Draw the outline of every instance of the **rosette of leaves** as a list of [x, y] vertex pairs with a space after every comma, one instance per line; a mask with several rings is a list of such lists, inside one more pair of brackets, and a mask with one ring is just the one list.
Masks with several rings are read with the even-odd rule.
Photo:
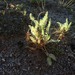
[[72, 24], [72, 22], [69, 23], [68, 20], [68, 18], [66, 18], [66, 22], [64, 23], [57, 22], [59, 26], [59, 30], [58, 28], [57, 33], [59, 33], [59, 37], [61, 37], [62, 38], [69, 30]]
[[29, 25], [29, 29], [27, 33], [29, 34], [28, 37], [28, 41], [32, 42], [35, 46], [36, 44], [36, 47], [42, 49], [45, 53], [47, 56], [47, 61], [50, 66], [52, 64], [52, 60], [51, 62], [52, 58], [54, 60], [56, 60], [55, 56], [53, 54], [49, 54], [45, 48], [45, 45], [49, 43], [50, 42], [59, 42], [59, 40], [55, 40], [51, 39], [51, 34], [50, 36], [49, 31], [51, 24], [51, 18], [49, 21], [48, 16], [48, 12], [46, 12], [43, 18], [38, 20], [36, 20], [33, 16], [31, 12], [30, 15], [30, 20], [32, 21], [32, 25]]

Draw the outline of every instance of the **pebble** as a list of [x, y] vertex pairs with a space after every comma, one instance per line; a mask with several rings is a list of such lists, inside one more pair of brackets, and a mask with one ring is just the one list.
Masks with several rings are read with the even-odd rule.
[[2, 58], [2, 61], [5, 62], [5, 60], [6, 59]]
[[27, 69], [23, 69], [23, 71], [27, 71]]
[[5, 27], [8, 25], [4, 24], [4, 28]]
[[28, 67], [28, 70], [30, 70], [30, 67]]
[[38, 69], [38, 66], [35, 68]]
[[17, 63], [18, 66], [22, 65], [20, 64], [22, 63]]
[[12, 54], [8, 55], [11, 57], [14, 55]]

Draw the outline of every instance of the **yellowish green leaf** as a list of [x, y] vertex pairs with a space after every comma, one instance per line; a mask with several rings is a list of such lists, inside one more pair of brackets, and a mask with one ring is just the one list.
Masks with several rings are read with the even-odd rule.
[[56, 61], [56, 58], [54, 54], [49, 54], [49, 56], [47, 57], [49, 57], [55, 61]]

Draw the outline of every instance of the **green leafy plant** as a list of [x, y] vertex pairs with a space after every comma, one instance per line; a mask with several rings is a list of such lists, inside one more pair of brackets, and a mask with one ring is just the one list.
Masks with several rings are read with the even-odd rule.
[[[30, 18], [35, 24], [35, 26], [33, 26], [29, 25], [30, 31], [31, 29], [31, 33], [32, 35], [30, 37], [31, 41], [33, 42], [41, 45], [41, 42], [45, 43], [44, 44], [48, 43], [49, 39], [50, 39], [49, 30], [51, 23], [51, 19], [48, 23], [48, 26], [47, 23], [48, 17], [48, 13], [47, 11], [44, 17], [45, 18], [40, 19], [39, 21], [35, 20], [35, 18], [31, 15], [33, 14], [30, 14]], [[47, 26], [46, 27], [46, 25], [47, 25]]]
[[59, 26], [58, 31], [57, 29], [57, 33], [59, 33], [59, 38], [62, 38], [69, 30], [72, 24], [72, 22], [69, 23], [68, 20], [68, 18], [66, 18], [66, 22], [64, 23], [57, 22]]
[[30, 20], [32, 21], [32, 25], [29, 25], [29, 29], [27, 33], [27, 41], [31, 42], [31, 45], [33, 43], [34, 44], [36, 48], [34, 49], [42, 49], [45, 53], [47, 56], [47, 61], [50, 66], [52, 63], [51, 59], [52, 61], [52, 59], [56, 61], [56, 57], [52, 54], [49, 54], [45, 47], [45, 45], [49, 43], [50, 42], [59, 42], [59, 40], [55, 40], [51, 39], [51, 34], [50, 36], [49, 31], [51, 24], [51, 18], [49, 21], [48, 16], [48, 12], [46, 12], [43, 18], [39, 20], [36, 20], [30, 12]]

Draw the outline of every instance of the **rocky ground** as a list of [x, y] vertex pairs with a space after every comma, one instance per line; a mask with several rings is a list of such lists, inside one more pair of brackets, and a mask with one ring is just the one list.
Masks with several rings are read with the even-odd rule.
[[[24, 10], [17, 11], [13, 11], [9, 12], [10, 11], [9, 9], [5, 10], [6, 9], [5, 6], [4, 2], [0, 2], [0, 75], [75, 75], [75, 41], [75, 21], [75, 5], [72, 7], [70, 8], [65, 8], [58, 4], [57, 0], [56, 1], [52, 0], [48, 1], [46, 5], [45, 10], [49, 11], [49, 18], [53, 19], [52, 20], [52, 24], [53, 26], [57, 26], [56, 22], [59, 21], [63, 23], [67, 17], [68, 18], [70, 22], [71, 21], [73, 22], [70, 32], [69, 36], [71, 37], [67, 39], [70, 40], [65, 45], [60, 43], [57, 45], [55, 45], [55, 48], [51, 48], [53, 47], [50, 45], [47, 46], [48, 52], [51, 49], [53, 49], [53, 53], [54, 53], [57, 59], [57, 61], [53, 61], [53, 62], [52, 66], [49, 66], [46, 61], [46, 55], [41, 51], [40, 50], [36, 51], [29, 51], [31, 50], [25, 47], [27, 47], [27, 43], [25, 39], [25, 35], [27, 30], [28, 30], [28, 26], [30, 23], [29, 17], [28, 17], [30, 12], [31, 12], [36, 16], [40, 11], [34, 3], [32, 6], [32, 4], [25, 0], [19, 0], [17, 1], [12, 1], [13, 4], [19, 4], [23, 3], [24, 5], [24, 7], [23, 8], [27, 11], [27, 15], [25, 17], [20, 11]], [[4, 15], [3, 15], [2, 11], [4, 10], [6, 11]], [[71, 10], [71, 8], [73, 9], [73, 11], [69, 11]], [[10, 3], [10, 2], [11, 1], [7, 2]]]

